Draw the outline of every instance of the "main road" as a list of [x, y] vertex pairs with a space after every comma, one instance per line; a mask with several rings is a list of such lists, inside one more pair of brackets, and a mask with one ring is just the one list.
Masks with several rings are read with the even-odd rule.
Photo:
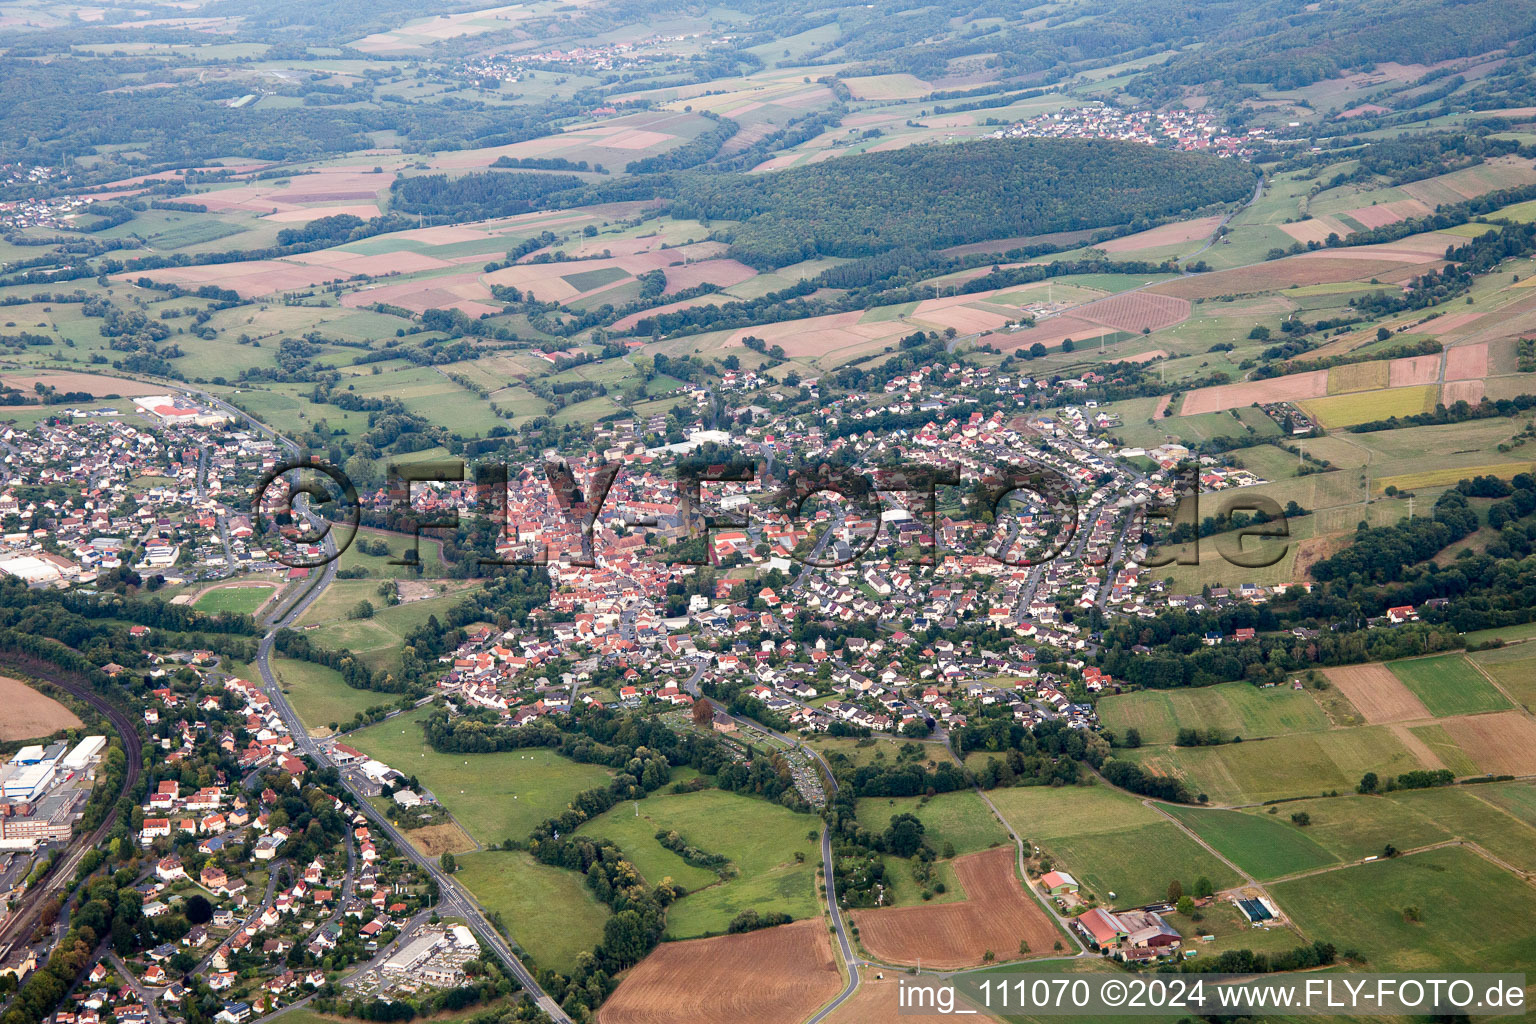
[[[432, 859], [424, 855], [370, 803], [344, 772], [340, 779], [369, 820], [436, 883], [440, 896], [439, 913], [463, 918], [483, 944], [492, 951], [540, 1008], [557, 1024], [571, 1024], [570, 1018], [544, 990], [486, 916], [478, 902]], [[329, 530], [321, 543], [328, 560], [312, 583], [298, 598], [274, 612], [267, 622], [269, 629], [259, 642], [256, 664], [265, 691], [293, 738], [298, 750], [320, 766], [330, 765], [329, 755], [309, 734], [275, 677], [270, 663], [276, 632], [293, 624], [324, 592], [336, 576], [336, 544]], [[297, 455], [298, 445], [232, 406], [203, 392], [190, 392], [203, 400], [233, 414]], [[310, 508], [305, 500], [296, 510], [316, 529], [323, 522]]]

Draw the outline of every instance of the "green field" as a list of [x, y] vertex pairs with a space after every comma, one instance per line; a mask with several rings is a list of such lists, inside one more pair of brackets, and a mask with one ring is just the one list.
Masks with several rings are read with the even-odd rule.
[[1275, 814], [1288, 824], [1290, 813], [1306, 812], [1312, 821], [1305, 831], [1307, 837], [1329, 853], [1345, 861], [1353, 861], [1381, 854], [1388, 843], [1402, 851], [1442, 842], [1450, 838], [1450, 833], [1443, 827], [1409, 807], [1390, 798], [1352, 795], [1338, 797], [1284, 802]]
[[1213, 803], [1239, 805], [1281, 798], [1318, 795], [1335, 790], [1345, 792], [1352, 790], [1366, 770], [1393, 775], [1423, 767], [1386, 726], [1368, 726], [1206, 747], [1184, 748], [1145, 748], [1123, 752], [1152, 771], [1182, 777], [1193, 793], [1205, 793]]
[[348, 687], [338, 671], [308, 661], [275, 657], [271, 663], [283, 689], [304, 725], [312, 731], [328, 728], [331, 722], [344, 726], [359, 712], [381, 705], [392, 705], [399, 699], [398, 695]]
[[[1271, 893], [1309, 937], [1360, 950], [1367, 957], [1369, 969], [1380, 971], [1464, 970], [1471, 971], [1526, 970], [1536, 959], [1536, 891], [1466, 849], [1447, 848], [1390, 860], [1384, 860], [1273, 885]], [[1417, 908], [1422, 921], [1411, 924], [1403, 915], [1405, 907]]]
[[1224, 856], [1256, 878], [1266, 880], [1336, 863], [1340, 860], [1312, 839], [1307, 830], [1292, 823], [1289, 809], [1283, 805], [1277, 814], [1171, 807], [1166, 809], [1192, 829]]
[[1163, 897], [1174, 878], [1190, 889], [1197, 878], [1205, 875], [1218, 890], [1239, 883], [1238, 876], [1161, 814], [1131, 796], [1103, 786], [1084, 787], [1028, 787], [998, 788], [988, 794], [1016, 833], [1051, 856], [1055, 865], [1069, 872], [1100, 897], [1117, 906], [1140, 905]]
[[1434, 657], [1404, 660], [1389, 663], [1387, 667], [1420, 699], [1431, 713], [1439, 717], [1509, 709], [1510, 702], [1458, 652]]
[[226, 611], [241, 614], [253, 614], [278, 589], [274, 583], [270, 585], [226, 586], [206, 591], [194, 602], [193, 607], [202, 612], [213, 614]]
[[523, 851], [486, 851], [457, 855], [459, 869], [456, 878], [490, 911], [499, 913], [515, 942], [533, 956], [538, 968], [549, 967], [568, 973], [575, 965], [577, 954], [593, 948], [601, 942], [604, 924], [610, 913], [596, 898], [580, 873], [541, 864]]
[[1521, 644], [1513, 646], [1479, 653], [1470, 657], [1518, 702], [1529, 710], [1532, 705], [1536, 705], [1536, 644]]
[[923, 823], [927, 840], [941, 856], [947, 844], [953, 845], [956, 856], [979, 851], [1008, 841], [1008, 834], [979, 796], [972, 791], [961, 791], [926, 799], [917, 797], [899, 798], [865, 798], [858, 801], [857, 809], [860, 825], [872, 831], [884, 831], [893, 815], [913, 812]]
[[634, 846], [638, 860], [678, 877], [671, 867], [682, 860], [665, 861], [656, 855], [667, 852], [653, 839], [656, 830], [675, 830], [690, 844], [706, 852], [727, 857], [735, 869], [731, 878], [691, 892], [668, 910], [668, 934], [679, 939], [724, 932], [732, 917], [746, 908], [781, 911], [799, 919], [818, 914], [815, 872], [820, 863], [819, 843], [807, 835], [820, 832], [820, 820], [759, 799], [713, 789], [684, 794], [656, 793], [638, 802], [639, 816], [633, 803], [622, 804], [581, 826], [582, 833], [611, 838], [627, 851]]
[[1123, 738], [1128, 728], [1136, 728], [1146, 744], [1172, 744], [1180, 728], [1215, 729], [1227, 735], [1251, 738], [1328, 729], [1329, 720], [1309, 693], [1282, 686], [1261, 689], [1249, 683], [1237, 682], [1207, 687], [1189, 687], [1172, 690], [1146, 690], [1102, 698], [1096, 706], [1105, 727]]
[[349, 744], [409, 776], [416, 776], [422, 785], [430, 789], [473, 838], [487, 845], [508, 839], [523, 840], [541, 822], [564, 811], [576, 793], [605, 784], [610, 775], [604, 767], [572, 761], [544, 748], [466, 755], [437, 753], [426, 745], [420, 723], [434, 709], [430, 706], [374, 725], [353, 734]]
[[1433, 821], [1456, 836], [1476, 843], [1497, 857], [1524, 871], [1536, 871], [1536, 828], [1509, 811], [1482, 797], [1483, 785], [1464, 787], [1451, 787], [1420, 791], [1405, 791], [1391, 794], [1389, 798]]

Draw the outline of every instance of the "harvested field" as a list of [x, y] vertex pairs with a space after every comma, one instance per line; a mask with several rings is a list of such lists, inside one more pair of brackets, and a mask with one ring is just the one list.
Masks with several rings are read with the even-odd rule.
[[317, 285], [351, 276], [350, 272], [335, 268], [302, 265], [280, 260], [255, 260], [222, 264], [158, 269], [145, 272], [114, 275], [114, 279], [125, 281], [146, 277], [158, 282], [169, 282], [195, 287], [210, 283], [236, 291], [245, 299], [283, 291], [303, 290]]
[[724, 288], [743, 282], [756, 275], [756, 271], [734, 260], [726, 259], [714, 259], [689, 264], [685, 266], [668, 268], [665, 272], [666, 284], [664, 294], [671, 295], [681, 290], [705, 283], [712, 283]]
[[428, 856], [439, 857], [444, 853], [462, 853], [477, 850], [477, 845], [457, 823], [451, 822], [411, 830], [404, 833], [411, 843]]
[[661, 944], [627, 975], [597, 1014], [598, 1024], [694, 1024], [698, 1022], [753, 1021], [762, 1024], [799, 1024], [842, 989], [842, 976], [834, 960], [827, 927], [819, 918], [737, 935]]
[[1470, 405], [1476, 405], [1482, 401], [1485, 393], [1485, 383], [1482, 379], [1450, 381], [1442, 386], [1441, 403], [1448, 407], [1459, 401], [1465, 401]]
[[1330, 234], [1337, 234], [1342, 238], [1350, 234], [1350, 229], [1333, 218], [1324, 216], [1291, 223], [1283, 223], [1277, 226], [1295, 240], [1304, 244], [1315, 241], [1324, 244]]
[[1145, 231], [1100, 243], [1097, 247], [1111, 253], [1117, 253], [1168, 246], [1208, 238], [1220, 224], [1222, 218], [1215, 216], [1167, 224]]
[[1419, 199], [1410, 199], [1373, 205], [1345, 211], [1346, 215], [1358, 221], [1368, 229], [1375, 229], [1413, 217], [1427, 216], [1433, 211]]
[[1379, 389], [1388, 386], [1389, 376], [1389, 363], [1379, 361], [1345, 364], [1329, 370], [1328, 391], [1329, 395]]
[[1481, 771], [1494, 774], [1527, 775], [1536, 773], [1536, 722], [1519, 710], [1491, 714], [1471, 715], [1441, 720], [1446, 733], [1471, 757]]
[[1460, 312], [1443, 315], [1425, 323], [1425, 328], [1432, 333], [1442, 335], [1454, 333], [1480, 319], [1484, 314], [1477, 312]]
[[1368, 255], [1358, 259], [1334, 255], [1334, 249], [1327, 256], [1312, 258], [1297, 256], [1255, 265], [1195, 275], [1161, 283], [1148, 290], [1153, 293], [1194, 300], [1219, 296], [1279, 291], [1294, 285], [1302, 286], [1349, 281], [1380, 276], [1401, 266], [1402, 258], [1389, 259]]
[[1418, 414], [1432, 410], [1438, 400], [1438, 386], [1432, 384], [1416, 387], [1403, 387], [1307, 400], [1301, 406], [1325, 428], [1347, 427], [1356, 424]]
[[304, 223], [324, 217], [343, 215], [355, 216], [366, 220], [381, 215], [377, 203], [355, 205], [314, 207], [285, 210], [265, 216], [261, 219], [285, 224]]
[[1164, 395], [1159, 398], [1158, 402], [1153, 411], [1151, 418], [1155, 420], [1163, 418], [1168, 415], [1168, 410], [1172, 400], [1172, 395]]
[[[1170, 355], [1167, 351], [1160, 349], [1155, 349], [1149, 351], [1129, 356], [1124, 357], [1119, 361], [1135, 364], [1147, 363], [1161, 358], [1166, 359]], [[1159, 418], [1155, 413], [1153, 418]]]
[[0, 376], [4, 384], [28, 393], [32, 392], [35, 384], [39, 383], [56, 388], [59, 392], [86, 392], [95, 397], [114, 395], [129, 397], [162, 394], [166, 391], [165, 387], [134, 380], [98, 374], [75, 372], [20, 374], [6, 373]]
[[1431, 718], [1430, 712], [1423, 704], [1383, 663], [1327, 668], [1323, 670], [1330, 682], [1340, 690], [1360, 712], [1368, 724], [1379, 724]]
[[1488, 372], [1488, 343], [1483, 343], [1453, 347], [1446, 351], [1445, 379], [1449, 381], [1458, 381], [1484, 378]]
[[1073, 311], [1073, 315], [1091, 322], [1134, 333], [1140, 332], [1145, 328], [1156, 330], [1182, 322], [1190, 316], [1190, 302], [1184, 299], [1154, 294], [1144, 290], [1114, 296], [1089, 303]]
[[1388, 386], [1392, 388], [1428, 385], [1437, 382], [1442, 355], [1438, 354], [1396, 358], [1390, 362]]
[[998, 338], [994, 342], [1000, 350], [1026, 349], [1037, 343], [1043, 344], [1048, 348], [1057, 347], [1066, 338], [1077, 340], [1093, 338], [1104, 332], [1105, 327], [1071, 315], [1050, 318], [1034, 327]]
[[1259, 381], [1222, 385], [1194, 390], [1186, 394], [1179, 415], [1191, 415], [1245, 407], [1255, 403], [1293, 401], [1322, 397], [1328, 393], [1329, 370], [1318, 370]]
[[1015, 848], [1005, 845], [955, 859], [953, 865], [967, 899], [957, 903], [855, 911], [850, 915], [860, 932], [861, 943], [875, 956], [893, 963], [922, 963], [938, 970], [980, 965], [988, 949], [1007, 960], [1024, 939], [1032, 950], [1044, 953], [1060, 936], [1055, 926], [1014, 875]]
[[83, 723], [66, 707], [14, 678], [0, 676], [0, 698], [7, 710], [5, 715], [0, 717], [0, 742], [46, 737], [61, 729], [80, 727]]

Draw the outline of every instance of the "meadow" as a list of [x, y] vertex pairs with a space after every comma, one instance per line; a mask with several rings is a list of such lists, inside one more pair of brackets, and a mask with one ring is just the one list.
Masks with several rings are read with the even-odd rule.
[[1143, 748], [1124, 753], [1152, 771], [1182, 778], [1193, 792], [1206, 794], [1213, 804], [1241, 805], [1269, 800], [1352, 790], [1366, 770], [1387, 776], [1424, 767], [1386, 726], [1367, 726], [1358, 728], [1299, 734], [1216, 746], [1188, 748]]
[[1189, 687], [1170, 690], [1145, 690], [1101, 698], [1096, 706], [1104, 726], [1122, 739], [1129, 728], [1137, 729], [1144, 744], [1172, 744], [1181, 728], [1215, 729], [1228, 736], [1241, 736], [1245, 739], [1328, 729], [1329, 720], [1309, 693], [1278, 685], [1264, 690], [1243, 681], [1207, 687]]
[[1507, 693], [1528, 710], [1536, 703], [1536, 644], [1518, 644], [1505, 648], [1481, 652], [1470, 656], [1482, 670], [1488, 673]]
[[1188, 889], [1201, 875], [1209, 879], [1218, 890], [1238, 883], [1238, 876], [1157, 811], [1142, 804], [1137, 798], [1103, 786], [1083, 787], [1019, 787], [995, 789], [988, 794], [1017, 834], [1052, 857], [1053, 864], [1073, 874], [1082, 884], [1115, 906], [1136, 906], [1164, 897], [1171, 880], [1178, 879]]
[[[1362, 951], [1373, 971], [1461, 970], [1472, 971], [1523, 970], [1536, 959], [1536, 891], [1468, 850], [1452, 847], [1391, 859], [1275, 884], [1270, 891], [1308, 936]], [[1413, 907], [1419, 920], [1409, 920], [1407, 909]]]
[[304, 725], [312, 732], [331, 730], [333, 724], [345, 727], [358, 713], [377, 706], [394, 704], [399, 695], [358, 689], [348, 686], [337, 671], [309, 661], [275, 657], [271, 663], [284, 691]]
[[1009, 841], [1007, 832], [978, 795], [970, 790], [926, 798], [918, 797], [896, 798], [863, 798], [858, 801], [857, 810], [860, 825], [876, 833], [888, 827], [892, 816], [904, 813], [913, 813], [924, 823], [924, 837], [941, 856], [949, 845], [957, 856], [975, 852]]
[[484, 754], [440, 754], [426, 745], [421, 723], [434, 708], [429, 706], [371, 726], [351, 735], [350, 745], [420, 781], [480, 844], [499, 843], [507, 839], [524, 840], [537, 824], [564, 811], [575, 794], [605, 784], [611, 775], [605, 767], [574, 762], [543, 747]]
[[1312, 839], [1307, 830], [1293, 823], [1287, 807], [1283, 804], [1279, 813], [1274, 815], [1258, 812], [1217, 810], [1170, 806], [1166, 809], [1237, 866], [1262, 881], [1337, 863], [1340, 859]]
[[683, 794], [655, 793], [637, 803], [624, 803], [582, 825], [582, 833], [612, 839], [628, 852], [630, 845], [641, 851], [638, 856], [655, 870], [661, 870], [657, 851], [665, 852], [653, 838], [656, 830], [675, 830], [693, 847], [728, 858], [735, 872], [729, 878], [694, 890], [669, 908], [667, 934], [677, 939], [724, 933], [733, 916], [748, 908], [781, 911], [798, 919], [817, 915], [816, 870], [820, 863], [819, 842], [820, 820], [763, 800], [714, 789]]
[[530, 954], [538, 970], [547, 967], [567, 973], [576, 965], [576, 955], [599, 945], [610, 910], [597, 900], [580, 873], [544, 865], [523, 851], [484, 851], [457, 855], [458, 870], [455, 877], [491, 912], [498, 913], [516, 944]]

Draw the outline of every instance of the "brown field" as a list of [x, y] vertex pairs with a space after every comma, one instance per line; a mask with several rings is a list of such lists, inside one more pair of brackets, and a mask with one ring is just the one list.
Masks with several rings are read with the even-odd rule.
[[1152, 418], [1154, 420], [1163, 418], [1168, 415], [1168, 410], [1172, 400], [1172, 395], [1165, 395], [1160, 397], [1157, 406], [1153, 409]]
[[1328, 370], [1317, 370], [1258, 381], [1216, 386], [1194, 390], [1186, 394], [1179, 415], [1190, 415], [1246, 407], [1258, 402], [1294, 401], [1321, 397], [1327, 394]]
[[1428, 321], [1426, 325], [1432, 333], [1443, 335], [1456, 332], [1481, 318], [1484, 314], [1477, 312], [1460, 312], [1448, 314]]
[[252, 298], [277, 292], [299, 290], [351, 276], [343, 269], [315, 266], [305, 266], [281, 260], [257, 260], [224, 264], [157, 269], [142, 273], [127, 273], [113, 276], [118, 280], [134, 280], [145, 275], [155, 281], [197, 286], [210, 283], [236, 291], [244, 298]]
[[1474, 198], [1487, 192], [1536, 182], [1536, 170], [1528, 161], [1513, 157], [1497, 157], [1482, 164], [1404, 185], [1403, 191], [1431, 206]]
[[1445, 731], [1471, 758], [1483, 772], [1495, 774], [1527, 775], [1536, 773], [1536, 723], [1522, 711], [1513, 711], [1464, 716], [1442, 720]]
[[128, 397], [161, 394], [165, 392], [165, 387], [128, 379], [98, 374], [77, 372], [35, 374], [16, 374], [6, 373], [0, 376], [4, 383], [31, 394], [35, 384], [40, 382], [63, 392], [86, 392], [97, 398], [113, 394]]
[[1338, 234], [1341, 238], [1349, 235], [1350, 229], [1330, 216], [1315, 216], [1307, 220], [1277, 225], [1280, 229], [1297, 241], [1304, 244], [1314, 241], [1324, 244], [1330, 234]]
[[1156, 349], [1130, 356], [1123, 357], [1121, 361], [1128, 363], [1137, 364], [1150, 362], [1162, 358], [1168, 358], [1169, 354], [1167, 351], [1160, 349]]
[[430, 857], [439, 857], [444, 853], [460, 853], [473, 851], [480, 848], [455, 821], [443, 824], [428, 826], [408, 831], [404, 834], [417, 848]]
[[1373, 205], [1345, 211], [1346, 215], [1358, 221], [1368, 229], [1375, 229], [1413, 217], [1424, 217], [1433, 211], [1417, 198], [1399, 201]]
[[1324, 674], [1354, 705], [1369, 724], [1391, 723], [1432, 717], [1420, 700], [1382, 663], [1326, 668]]
[[669, 294], [704, 283], [713, 283], [723, 288], [738, 284], [755, 276], [757, 271], [734, 260], [726, 259], [709, 259], [679, 267], [670, 267], [665, 271], [666, 283], [664, 294]]
[[1441, 358], [1440, 354], [1425, 355], [1401, 358], [1392, 360], [1389, 365], [1389, 387], [1423, 386], [1435, 383], [1439, 377]]
[[481, 274], [468, 272], [418, 281], [369, 286], [344, 294], [341, 299], [342, 306], [360, 307], [379, 302], [400, 306], [419, 313], [432, 308], [457, 308], [473, 316], [483, 313], [499, 313], [502, 307], [492, 304], [494, 300], [487, 286], [480, 282]]
[[1076, 317], [1135, 334], [1145, 328], [1156, 330], [1182, 322], [1190, 316], [1190, 304], [1188, 300], [1138, 291], [1109, 297], [1086, 304], [1073, 311]]
[[1011, 846], [1001, 846], [955, 859], [954, 868], [968, 899], [957, 903], [855, 911], [850, 915], [860, 931], [861, 942], [872, 955], [892, 963], [922, 963], [937, 970], [980, 965], [988, 950], [1005, 960], [1013, 958], [1021, 940], [1027, 941], [1033, 951], [1047, 951], [1060, 936], [1055, 926], [1014, 875], [1015, 849]]
[[1100, 243], [1097, 247], [1111, 253], [1116, 253], [1174, 245], [1208, 237], [1216, 230], [1222, 219], [1214, 216], [1167, 224], [1145, 231]]
[[8, 741], [39, 738], [48, 736], [59, 730], [80, 727], [83, 723], [67, 708], [17, 679], [0, 676], [0, 699], [6, 708], [6, 714], [0, 717], [0, 741]]
[[1079, 340], [1095, 338], [1105, 331], [1105, 327], [1071, 315], [1049, 319], [1031, 328], [997, 337], [993, 342], [999, 349], [1005, 351], [1030, 347], [1037, 342], [1049, 348], [1057, 346], [1066, 338]]
[[1328, 256], [1316, 258], [1298, 256], [1255, 265], [1189, 276], [1155, 285], [1148, 290], [1153, 293], [1193, 300], [1231, 294], [1247, 294], [1281, 290], [1294, 285], [1303, 286], [1377, 277], [1401, 265], [1402, 259], [1368, 258], [1356, 259], [1335, 255], [1331, 249]]
[[833, 955], [826, 923], [819, 917], [792, 924], [736, 935], [661, 944], [626, 976], [597, 1014], [598, 1024], [696, 1024], [700, 1022], [751, 1021], [761, 1024], [799, 1024], [838, 993], [844, 984]]
[[1460, 346], [1448, 349], [1446, 353], [1445, 376], [1446, 380], [1454, 381], [1480, 379], [1487, 375], [1489, 359], [1488, 343], [1484, 343]]
[[1485, 395], [1486, 389], [1485, 381], [1478, 379], [1446, 382], [1442, 387], [1440, 402], [1450, 408], [1456, 401], [1465, 401], [1472, 406], [1480, 403]]
[[1437, 752], [1407, 726], [1399, 723], [1389, 726], [1392, 733], [1415, 758], [1428, 769], [1436, 770], [1448, 767]]
[[[860, 986], [853, 996], [825, 1018], [825, 1024], [911, 1024], [913, 1016], [899, 1013], [898, 995], [900, 972], [866, 967], [861, 972]], [[981, 1015], [979, 1011], [970, 1019], [979, 1024], [995, 1024], [996, 1018]]]

